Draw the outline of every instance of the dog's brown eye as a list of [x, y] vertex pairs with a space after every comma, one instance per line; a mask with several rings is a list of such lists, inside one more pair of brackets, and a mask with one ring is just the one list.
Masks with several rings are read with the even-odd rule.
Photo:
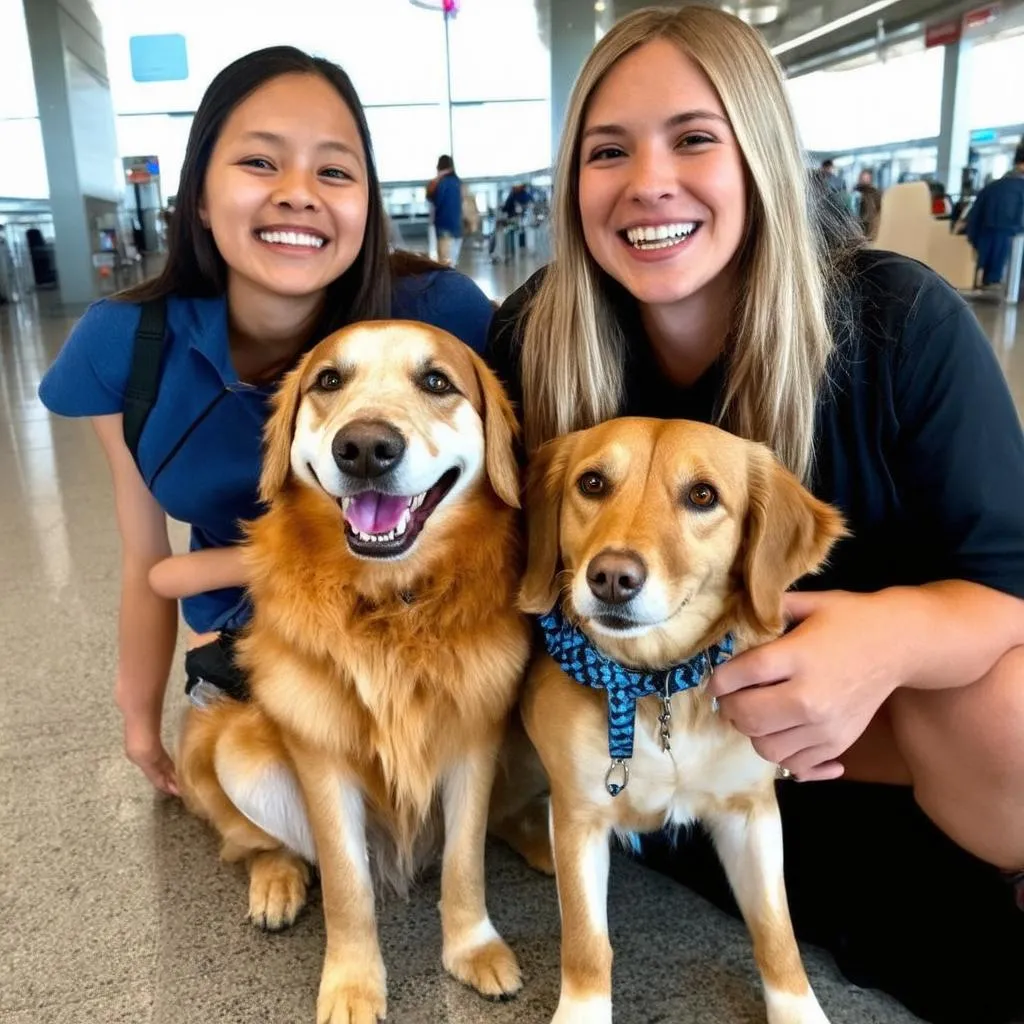
[[700, 483], [693, 486], [688, 493], [687, 500], [689, 504], [699, 509], [705, 510], [713, 507], [717, 504], [718, 496], [714, 488], [707, 484]]
[[580, 492], [585, 496], [596, 496], [601, 494], [605, 491], [606, 485], [605, 479], [601, 474], [592, 471], [584, 473], [579, 479], [577, 485]]
[[439, 371], [434, 370], [426, 373], [422, 379], [423, 388], [433, 394], [445, 394], [453, 390], [453, 385], [447, 376]]
[[318, 374], [316, 380], [316, 387], [321, 390], [326, 391], [334, 391], [340, 389], [342, 385], [342, 378], [338, 371], [331, 369], [325, 369]]

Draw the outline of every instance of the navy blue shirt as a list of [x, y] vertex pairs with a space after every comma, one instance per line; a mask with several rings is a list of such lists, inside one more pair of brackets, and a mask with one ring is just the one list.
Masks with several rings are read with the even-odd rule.
[[1003, 233], [1011, 236], [1024, 230], [1024, 173], [1012, 172], [984, 187], [977, 197], [968, 215], [966, 235], [974, 243], [984, 233]]
[[[168, 300], [164, 359], [159, 391], [139, 443], [139, 462], [145, 481], [159, 504], [170, 516], [191, 526], [191, 550], [228, 546], [241, 540], [241, 522], [255, 518], [263, 510], [257, 498], [263, 428], [269, 414], [274, 385], [260, 387], [240, 382], [230, 356], [225, 298], [172, 298]], [[51, 412], [67, 416], [95, 416], [122, 412], [140, 305], [103, 299], [90, 307], [77, 324], [39, 386], [40, 399]], [[449, 270], [396, 279], [391, 310], [396, 318], [422, 321], [445, 329], [478, 351], [482, 350], [493, 311], [491, 304], [475, 284], [464, 276]], [[182, 610], [187, 624], [199, 633], [240, 626], [251, 614], [244, 590], [231, 588], [183, 599]]]
[[[819, 404], [815, 440], [816, 458], [810, 486], [818, 497], [840, 508], [853, 535], [835, 545], [824, 573], [801, 581], [804, 588], [866, 591], [959, 578], [1024, 598], [1024, 436], [1009, 388], [989, 342], [969, 307], [949, 285], [922, 264], [890, 253], [866, 249], [857, 255], [852, 282], [852, 324], [838, 332], [837, 345]], [[659, 370], [634, 305], [619, 310], [629, 347], [622, 415], [715, 421], [724, 382], [724, 360], [720, 360], [690, 388], [675, 387]], [[521, 400], [519, 361], [522, 329], [519, 314], [539, 282], [536, 276], [508, 299], [494, 319], [487, 357], [515, 400]]]
[[438, 232], [446, 232], [455, 237], [462, 237], [462, 195], [460, 178], [453, 174], [447, 174], [440, 177], [432, 198], [435, 208], [434, 224]]

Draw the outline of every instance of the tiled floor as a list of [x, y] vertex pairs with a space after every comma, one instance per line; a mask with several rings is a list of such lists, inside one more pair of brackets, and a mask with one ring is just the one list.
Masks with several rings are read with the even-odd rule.
[[[0, 1024], [251, 1022], [312, 1022], [324, 935], [317, 898], [290, 932], [273, 936], [258, 933], [245, 920], [247, 886], [242, 870], [219, 865], [213, 836], [175, 801], [160, 799], [121, 754], [118, 716], [112, 703], [119, 554], [107, 467], [88, 424], [50, 417], [35, 398], [38, 379], [65, 337], [71, 321], [34, 300], [0, 310], [0, 755]], [[614, 863], [609, 913], [616, 947], [617, 1020], [623, 1024], [663, 1021], [746, 1024], [765, 1020], [745, 930], [685, 890], [620, 857]], [[558, 914], [554, 882], [531, 873], [501, 847], [488, 857], [492, 915], [521, 958], [527, 986], [519, 999], [509, 1004], [487, 1004], [441, 971], [436, 879], [428, 880], [408, 904], [388, 901], [380, 909], [382, 944], [390, 973], [391, 1019], [399, 1024], [547, 1022], [557, 999]], [[915, 1019], [890, 999], [846, 985], [827, 956], [808, 948], [805, 956], [818, 994], [834, 1024], [908, 1024]], [[990, 302], [977, 308], [1021, 404], [1024, 400], [1024, 365], [1015, 311]], [[467, 252], [467, 260], [491, 295], [502, 296], [532, 267], [491, 265]], [[184, 702], [176, 680], [169, 689], [168, 737]]]

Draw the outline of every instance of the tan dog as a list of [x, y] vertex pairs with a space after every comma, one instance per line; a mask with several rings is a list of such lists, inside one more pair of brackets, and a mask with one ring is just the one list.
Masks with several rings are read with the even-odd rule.
[[413, 872], [437, 811], [444, 823], [441, 911], [444, 967], [488, 997], [509, 995], [521, 986], [517, 959], [492, 926], [485, 904], [484, 849], [488, 804], [507, 719], [516, 699], [529, 651], [529, 629], [515, 605], [522, 560], [517, 522], [519, 475], [513, 451], [515, 420], [503, 391], [484, 363], [456, 338], [422, 324], [383, 322], [349, 327], [319, 343], [283, 382], [267, 430], [261, 493], [270, 510], [250, 528], [248, 559], [254, 618], [238, 649], [254, 698], [245, 704], [226, 699], [189, 714], [179, 759], [186, 801], [221, 832], [225, 859], [251, 861], [250, 915], [271, 929], [291, 923], [305, 901], [309, 861], [319, 863], [328, 943], [316, 1015], [319, 1022], [372, 1024], [386, 1013], [386, 974], [376, 932], [370, 853], [400, 886]]
[[[554, 848], [562, 919], [562, 982], [556, 1024], [607, 1024], [612, 1018], [611, 981], [612, 952], [607, 932], [606, 903], [610, 833], [643, 833], [700, 820], [708, 825], [753, 939], [754, 953], [763, 981], [770, 1024], [827, 1024], [806, 977], [790, 921], [783, 881], [781, 828], [774, 788], [776, 767], [759, 758], [748, 739], [718, 717], [703, 685], [708, 677], [706, 654], [730, 634], [736, 652], [778, 636], [782, 630], [781, 595], [796, 579], [817, 568], [843, 529], [839, 514], [810, 495], [765, 449], [706, 424], [624, 418], [548, 443], [532, 459], [527, 494], [529, 555], [520, 604], [529, 612], [563, 614], [546, 617], [560, 662], [543, 653], [531, 667], [523, 702], [523, 719], [550, 778]], [[609, 751], [622, 735], [609, 733], [609, 694], [571, 680], [560, 668], [563, 638], [590, 645], [590, 655], [573, 646], [568, 661], [601, 665], [593, 651], [631, 669], [663, 671], [695, 659], [691, 681], [699, 684], [667, 698], [642, 696], [626, 717], [635, 725], [631, 757], [614, 762]]]

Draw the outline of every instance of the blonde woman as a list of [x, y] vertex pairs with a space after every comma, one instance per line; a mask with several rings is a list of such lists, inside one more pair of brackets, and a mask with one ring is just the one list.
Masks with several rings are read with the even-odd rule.
[[[507, 301], [492, 326], [489, 356], [521, 406], [527, 447], [620, 414], [700, 419], [766, 442], [819, 496], [841, 507], [854, 534], [836, 549], [829, 570], [789, 597], [791, 633], [718, 669], [713, 685], [723, 711], [765, 757], [818, 786], [781, 784], [788, 890], [799, 933], [832, 949], [843, 972], [861, 984], [886, 988], [928, 1021], [997, 1022], [1017, 1019], [1024, 976], [1024, 916], [1015, 905], [1013, 881], [1024, 865], [1024, 444], [1014, 405], [989, 346], [970, 310], [950, 287], [918, 263], [868, 249], [806, 171], [779, 69], [756, 31], [721, 10], [642, 10], [620, 21], [600, 42], [582, 69], [570, 105], [556, 170], [553, 262]], [[724, 904], [729, 896], [707, 847], [693, 839], [647, 847], [646, 856]]]

